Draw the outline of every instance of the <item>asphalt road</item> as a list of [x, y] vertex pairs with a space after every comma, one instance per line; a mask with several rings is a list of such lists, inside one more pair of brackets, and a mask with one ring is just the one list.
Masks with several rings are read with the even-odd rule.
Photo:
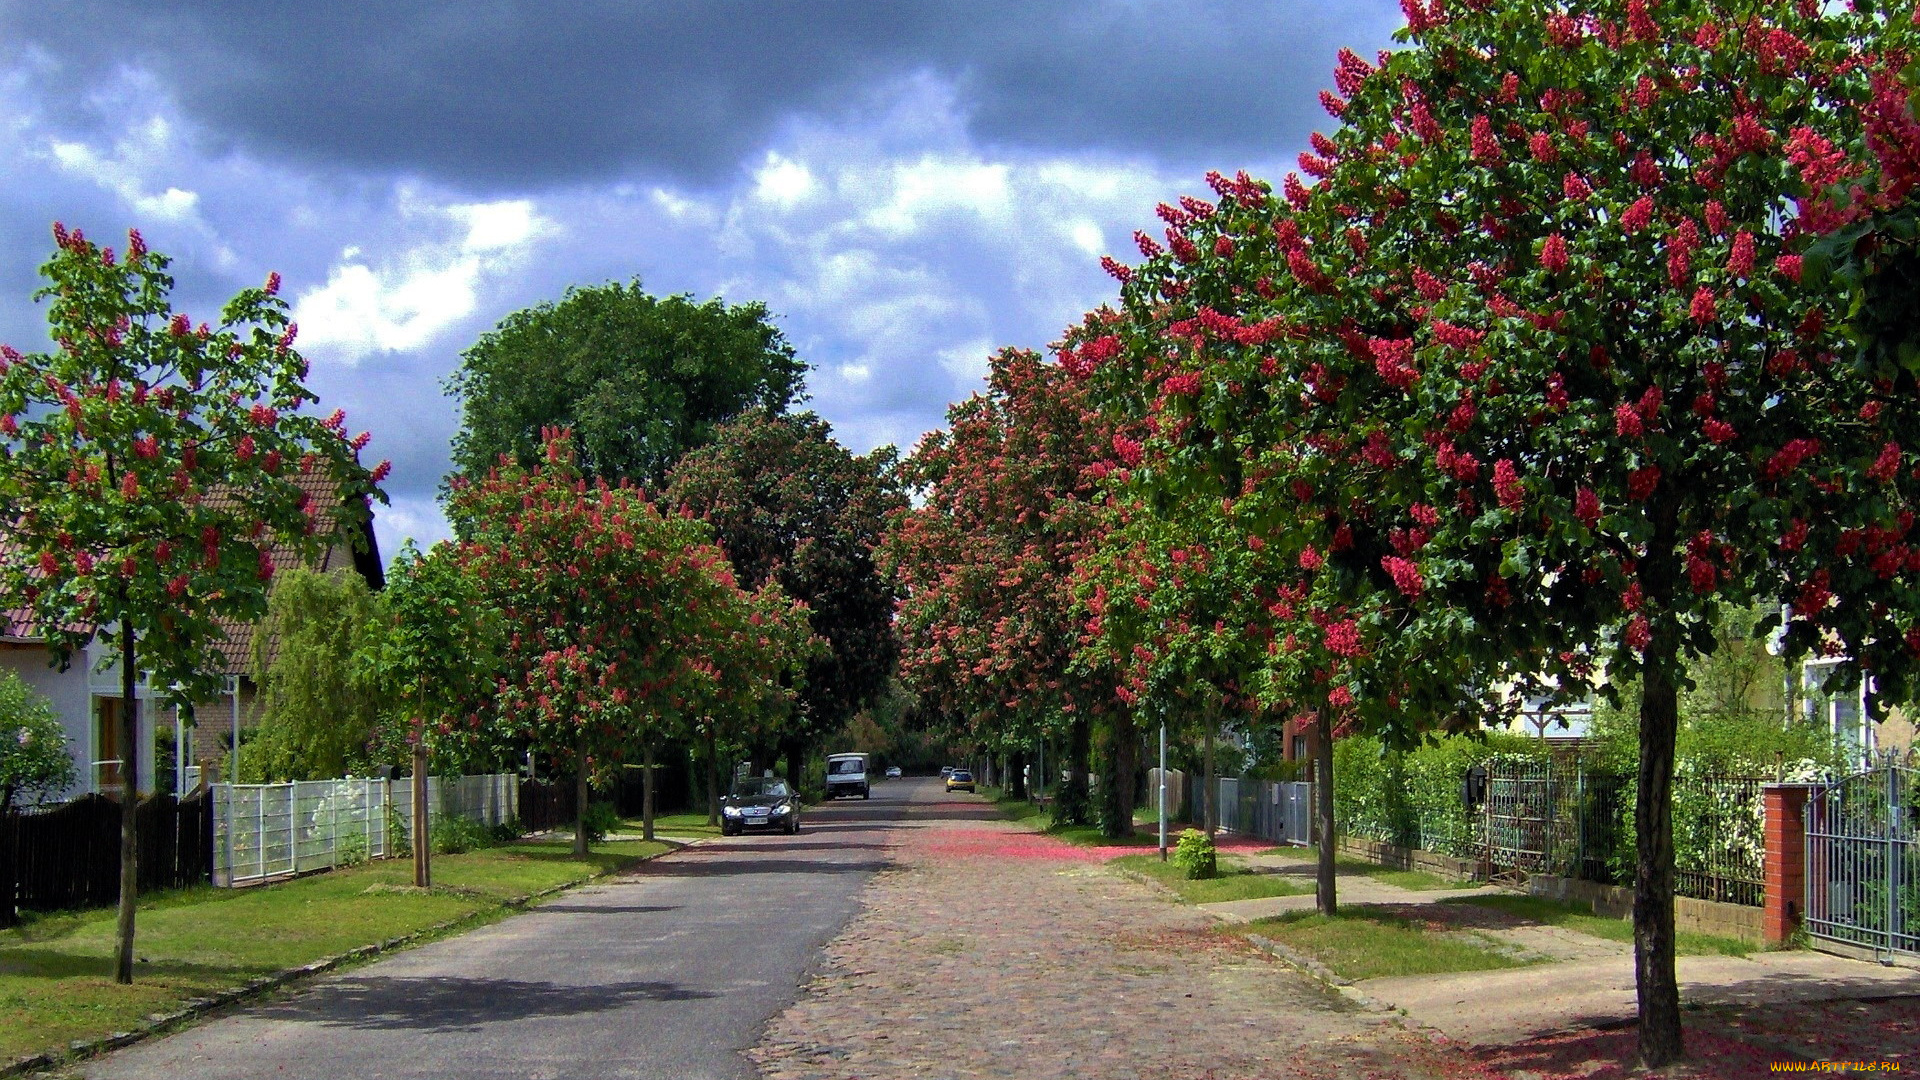
[[314, 983], [302, 991], [100, 1059], [83, 1074], [95, 1078], [351, 1080], [382, 1078], [670, 1078], [674, 1080], [728, 1080], [756, 1075], [741, 1052], [755, 1043], [766, 1021], [792, 1001], [828, 941], [855, 913], [860, 886], [885, 863], [884, 831], [907, 816], [911, 802], [939, 798], [937, 781], [908, 779], [876, 784], [871, 801], [836, 801], [808, 810], [799, 836], [757, 835], [710, 841], [646, 864], [634, 873], [576, 890], [518, 916]]

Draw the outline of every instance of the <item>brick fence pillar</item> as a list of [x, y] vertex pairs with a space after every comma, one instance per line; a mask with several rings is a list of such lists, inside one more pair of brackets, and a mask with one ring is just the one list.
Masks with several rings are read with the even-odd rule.
[[1763, 919], [1763, 936], [1767, 945], [1780, 945], [1788, 941], [1800, 927], [1805, 891], [1805, 808], [1812, 786], [1803, 784], [1769, 784], [1764, 787], [1764, 854], [1765, 888]]

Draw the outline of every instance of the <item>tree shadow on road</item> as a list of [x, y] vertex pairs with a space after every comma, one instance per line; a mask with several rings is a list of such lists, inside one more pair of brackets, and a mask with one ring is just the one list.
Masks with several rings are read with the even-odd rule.
[[617, 1010], [641, 1002], [691, 1001], [715, 997], [715, 993], [662, 982], [641, 981], [589, 986], [573, 986], [508, 979], [351, 977], [335, 980], [300, 998], [258, 1009], [254, 1015], [270, 1020], [373, 1031], [414, 1030], [425, 1032], [475, 1031], [488, 1024], [522, 1020], [587, 1015]]

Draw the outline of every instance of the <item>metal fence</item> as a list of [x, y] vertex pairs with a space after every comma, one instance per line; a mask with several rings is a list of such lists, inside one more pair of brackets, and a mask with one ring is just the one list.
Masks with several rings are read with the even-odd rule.
[[[1308, 782], [1274, 782], [1228, 778], [1215, 778], [1217, 823], [1226, 832], [1263, 838], [1276, 844], [1309, 845], [1312, 837], [1312, 784]], [[1205, 811], [1200, 802], [1205, 780], [1198, 780], [1190, 786], [1189, 820], [1200, 822]]]
[[[214, 825], [212, 879], [215, 885], [231, 886], [344, 865], [398, 853], [412, 839], [412, 780], [349, 779], [260, 785], [213, 784]], [[462, 817], [493, 826], [517, 817], [519, 778], [511, 773], [447, 778], [431, 777], [428, 782], [429, 818]]]
[[1806, 811], [1805, 927], [1812, 936], [1874, 950], [1877, 954], [1920, 953], [1920, 782], [1920, 771], [1888, 763], [1880, 768], [1838, 780], [1813, 792]]
[[[1477, 814], [1476, 854], [1489, 861], [1496, 877], [1548, 874], [1614, 885], [1626, 885], [1634, 879], [1637, 851], [1634, 817], [1637, 778], [1566, 761], [1494, 760], [1484, 767], [1484, 790]], [[1713, 775], [1683, 775], [1675, 777], [1672, 813], [1677, 895], [1759, 907], [1765, 895], [1763, 778]], [[1467, 790], [1479, 787], [1471, 778]]]

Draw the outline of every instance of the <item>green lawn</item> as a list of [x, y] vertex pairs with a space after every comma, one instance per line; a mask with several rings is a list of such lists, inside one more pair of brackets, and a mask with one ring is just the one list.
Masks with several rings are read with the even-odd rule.
[[[1456, 881], [1425, 871], [1396, 869], [1346, 856], [1336, 856], [1337, 873], [1363, 875], [1388, 884], [1415, 891], [1426, 891], [1470, 887], [1473, 883]], [[1259, 854], [1290, 858], [1308, 862], [1318, 859], [1317, 849], [1307, 847], [1285, 846], [1266, 850]]]
[[[1612, 941], [1631, 943], [1634, 937], [1631, 920], [1597, 915], [1586, 908], [1541, 897], [1513, 894], [1505, 894], [1450, 899], [1442, 903], [1468, 904], [1495, 909], [1534, 922], [1556, 926]], [[1676, 935], [1676, 950], [1681, 955], [1718, 955], [1743, 956], [1759, 948], [1737, 939], [1680, 930]]]
[[1186, 878], [1183, 871], [1170, 861], [1162, 862], [1156, 853], [1151, 855], [1127, 855], [1109, 861], [1108, 865], [1143, 875], [1173, 890], [1186, 902], [1200, 904], [1278, 896], [1298, 895], [1312, 891], [1310, 886], [1303, 886], [1280, 875], [1255, 873], [1225, 856], [1218, 859], [1219, 876], [1211, 879], [1191, 880]]
[[[655, 836], [700, 838], [720, 836], [720, 830], [717, 825], [709, 826], [705, 811], [655, 815]], [[641, 835], [643, 828], [642, 819], [638, 817], [623, 819], [621, 830], [622, 835]]]
[[1277, 941], [1314, 958], [1341, 977], [1355, 981], [1379, 977], [1503, 969], [1522, 966], [1529, 962], [1495, 951], [1497, 941], [1473, 931], [1436, 933], [1401, 917], [1361, 908], [1344, 908], [1332, 919], [1315, 912], [1297, 912], [1249, 923], [1244, 930]]
[[236, 890], [199, 888], [156, 895], [142, 900], [137, 924], [135, 984], [122, 988], [110, 978], [116, 923], [112, 909], [44, 915], [0, 934], [0, 1061], [137, 1026], [146, 1015], [173, 1011], [187, 999], [212, 994], [264, 975], [461, 918], [488, 919], [508, 912], [505, 901], [616, 870], [668, 848], [662, 843], [615, 842], [599, 845], [585, 858], [574, 858], [566, 841], [527, 842], [434, 858], [432, 891], [414, 892], [410, 861], [386, 860], [281, 883]]
[[[1012, 799], [1005, 796], [1002, 789], [995, 787], [982, 787], [981, 792], [1008, 818], [1056, 838], [1075, 844], [1087, 846], [1120, 846], [1157, 847], [1157, 833], [1137, 831], [1130, 839], [1118, 840], [1104, 836], [1097, 826], [1076, 826], [1052, 827], [1049, 811], [1027, 800]], [[1169, 840], [1170, 846], [1173, 838], [1170, 833]]]

